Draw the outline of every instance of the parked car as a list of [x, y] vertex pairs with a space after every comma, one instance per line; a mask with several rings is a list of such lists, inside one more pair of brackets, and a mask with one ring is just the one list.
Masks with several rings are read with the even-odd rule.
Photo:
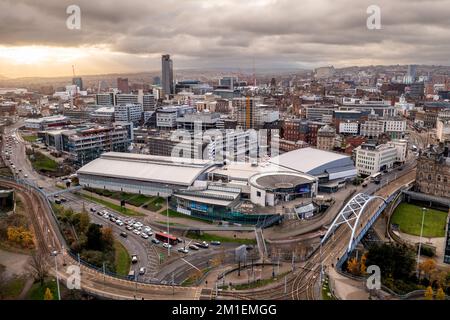
[[133, 229], [133, 233], [139, 236], [140, 234], [141, 236], [141, 232], [139, 230], [135, 229], [134, 231]]
[[61, 200], [59, 199], [55, 199], [55, 204], [61, 204]]
[[221, 242], [219, 241], [211, 241], [210, 244], [213, 245], [221, 245]]
[[145, 233], [143, 232], [140, 234], [142, 238], [147, 239], [150, 237]]
[[153, 238], [152, 237], [151, 242], [155, 244], [159, 244], [161, 242], [157, 239]]
[[196, 250], [199, 250], [199, 246], [198, 248], [195, 244], [190, 244], [189, 247], [190, 249], [198, 251]]
[[133, 227], [131, 226], [127, 226], [126, 229], [130, 231], [134, 230], [133, 229]]
[[90, 210], [91, 212], [95, 213], [97, 210], [96, 209], [91, 207]]
[[163, 243], [163, 247], [166, 248], [172, 248], [172, 245], [171, 245], [167, 243]]
[[149, 233], [153, 230], [148, 226], [144, 226], [144, 232], [148, 234]]
[[133, 263], [137, 263], [138, 262], [138, 258], [136, 254], [133, 254], [131, 257], [131, 262]]
[[125, 238], [129, 235], [125, 232], [121, 232], [120, 235], [121, 236]]
[[203, 241], [204, 242], [195, 242], [194, 244], [199, 247], [201, 248], [205, 248], [205, 249], [209, 247], [209, 244], [207, 242]]
[[145, 267], [141, 267], [139, 270], [139, 274], [142, 275], [144, 275], [146, 271], [146, 268]]
[[179, 252], [187, 254], [189, 251], [185, 248], [179, 248], [178, 251]]

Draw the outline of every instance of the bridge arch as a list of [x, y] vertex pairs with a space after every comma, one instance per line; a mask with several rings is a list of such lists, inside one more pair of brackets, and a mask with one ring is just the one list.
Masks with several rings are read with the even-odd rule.
[[325, 235], [321, 241], [321, 245], [323, 245], [336, 228], [342, 224], [346, 224], [350, 228], [351, 232], [351, 236], [348, 243], [347, 252], [351, 252], [355, 240], [355, 234], [361, 217], [364, 213], [367, 206], [373, 201], [377, 199], [381, 200], [387, 205], [387, 200], [380, 196], [374, 195], [368, 195], [364, 193], [358, 193], [348, 201], [346, 205], [341, 209], [339, 213], [333, 221]]

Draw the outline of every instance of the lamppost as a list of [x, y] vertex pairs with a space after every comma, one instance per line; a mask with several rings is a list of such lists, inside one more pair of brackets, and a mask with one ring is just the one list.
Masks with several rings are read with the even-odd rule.
[[422, 210], [422, 220], [420, 236], [419, 241], [418, 252], [417, 259], [416, 274], [418, 278], [419, 276], [419, 266], [420, 262], [421, 244], [422, 240], [423, 232], [424, 221], [425, 213], [427, 210], [428, 209], [423, 207]]
[[57, 286], [58, 300], [61, 300], [60, 292], [59, 279], [57, 264], [57, 257], [58, 253], [56, 250], [52, 252], [51, 255], [54, 256], [55, 262], [55, 268], [56, 274]]

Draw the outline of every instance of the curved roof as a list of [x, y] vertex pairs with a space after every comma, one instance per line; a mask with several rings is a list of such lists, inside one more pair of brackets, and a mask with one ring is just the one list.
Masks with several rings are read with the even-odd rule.
[[318, 175], [330, 170], [344, 168], [354, 168], [353, 162], [348, 155], [340, 154], [309, 147], [291, 151], [280, 155], [270, 160], [270, 162], [284, 168], [307, 173], [313, 175]]
[[314, 178], [306, 174], [299, 173], [286, 171], [276, 171], [272, 172], [265, 172], [256, 174], [249, 178], [249, 182], [251, 185], [259, 189], [271, 190], [278, 189], [282, 189], [293, 188], [299, 185], [312, 183], [316, 180]]
[[126, 153], [109, 152], [101, 155], [101, 157], [90, 162], [78, 170], [78, 174], [95, 175], [105, 177], [117, 178], [149, 182], [178, 185], [183, 186], [190, 186], [199, 175], [214, 164], [209, 161], [205, 160], [166, 157]]

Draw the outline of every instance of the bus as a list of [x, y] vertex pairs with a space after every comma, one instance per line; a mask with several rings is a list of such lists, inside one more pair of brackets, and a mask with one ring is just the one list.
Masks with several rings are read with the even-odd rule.
[[172, 235], [165, 233], [157, 232], [156, 231], [155, 236], [156, 239], [169, 244], [174, 245], [178, 244], [178, 242], [177, 238]]
[[377, 172], [379, 173], [376, 173], [372, 175], [371, 174], [370, 180], [376, 184], [379, 184], [381, 180], [381, 176], [382, 176], [381, 172]]

